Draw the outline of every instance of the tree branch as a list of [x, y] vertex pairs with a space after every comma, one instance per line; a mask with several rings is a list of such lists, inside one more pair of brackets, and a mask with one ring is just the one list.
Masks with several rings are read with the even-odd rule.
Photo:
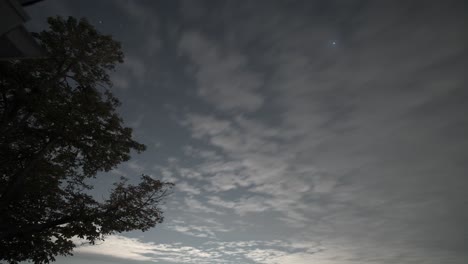
[[34, 168], [40, 160], [55, 144], [58, 140], [58, 137], [53, 139], [49, 140], [41, 150], [37, 152], [26, 166], [26, 167], [21, 170], [12, 176], [8, 185], [0, 197], [0, 208], [6, 207], [15, 195], [19, 193], [19, 189], [24, 182], [26, 178]]
[[40, 224], [30, 225], [24, 227], [18, 228], [8, 227], [6, 230], [8, 231], [0, 231], [0, 239], [6, 239], [11, 238], [15, 236], [24, 235], [40, 232], [60, 225], [70, 223], [74, 218], [70, 216], [63, 217], [63, 218], [44, 223]]

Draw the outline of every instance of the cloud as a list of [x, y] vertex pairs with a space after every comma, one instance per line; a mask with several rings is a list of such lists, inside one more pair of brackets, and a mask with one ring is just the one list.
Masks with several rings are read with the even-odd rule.
[[263, 83], [261, 76], [258, 73], [248, 70], [249, 66], [246, 57], [236, 50], [224, 49], [215, 42], [209, 39], [199, 32], [184, 32], [179, 43], [179, 48], [180, 54], [188, 57], [190, 61], [194, 66], [194, 73], [197, 84], [197, 89], [199, 96], [219, 109], [224, 110], [235, 110], [249, 112], [257, 110], [262, 105], [264, 100], [258, 91]]
[[184, 198], [185, 207], [188, 211], [196, 213], [201, 213], [216, 214], [220, 215], [223, 214], [223, 213], [215, 209], [205, 205], [199, 201], [195, 199], [191, 198]]
[[96, 245], [84, 246], [80, 246], [75, 249], [75, 252], [79, 253], [94, 254], [110, 256], [117, 258], [127, 259], [141, 261], [149, 261], [153, 259], [145, 254], [152, 253], [155, 248], [153, 243], [143, 243], [137, 239], [129, 238], [122, 236], [109, 236], [104, 243]]
[[126, 13], [127, 17], [128, 17], [140, 23], [146, 24], [147, 28], [149, 25], [153, 29], [159, 26], [158, 20], [154, 19], [154, 13], [152, 9], [153, 7], [149, 5], [145, 4], [141, 2], [135, 2], [122, 0], [114, 1], [115, 6], [122, 10], [122, 11]]
[[276, 259], [280, 257], [285, 255], [286, 253], [282, 251], [269, 249], [265, 250], [266, 249], [255, 249], [247, 253], [247, 258], [249, 258], [253, 260], [257, 263], [262, 263], [271, 264], [275, 263], [276, 264], [277, 262], [271, 259]]
[[124, 59], [124, 63], [118, 66], [116, 72], [111, 74], [111, 79], [113, 86], [122, 90], [127, 90], [131, 85], [136, 83], [140, 84], [144, 82], [147, 71], [148, 66], [143, 59], [137, 56], [133, 55], [127, 55]]
[[136, 130], [139, 129], [142, 124], [145, 117], [145, 115], [143, 114], [139, 114], [133, 121], [129, 122], [129, 126], [134, 129]]
[[210, 197], [207, 202], [224, 209], [231, 210], [242, 216], [248, 213], [258, 213], [266, 211], [278, 212], [284, 215], [279, 219], [294, 226], [303, 226], [307, 219], [300, 210], [298, 203], [309, 190], [317, 190], [321, 192], [329, 192], [333, 187], [334, 181], [316, 176], [316, 183], [305, 181], [304, 177], [317, 173], [310, 166], [297, 168], [291, 167], [293, 155], [287, 152], [281, 153], [281, 148], [286, 147], [277, 143], [280, 139], [280, 130], [240, 116], [230, 120], [219, 119], [212, 116], [205, 116], [189, 114], [183, 124], [191, 128], [193, 138], [209, 141], [212, 146], [219, 148], [227, 157], [223, 159], [205, 159], [203, 163], [192, 169], [204, 175], [204, 189], [209, 192], [220, 193], [233, 190], [247, 190], [254, 194], [228, 201], [223, 198], [223, 194]]
[[128, 79], [128, 78], [122, 76], [117, 74], [113, 74], [111, 78], [113, 86], [120, 89], [125, 90], [129, 88], [130, 83]]
[[164, 261], [168, 261], [172, 263], [205, 263], [220, 255], [188, 246], [183, 246], [175, 244], [158, 244], [151, 242], [144, 242], [138, 239], [115, 235], [113, 235], [106, 238], [106, 240], [102, 244], [90, 246], [79, 246], [75, 251], [79, 253], [102, 255], [117, 258], [139, 261], [149, 261], [153, 262]]
[[140, 173], [145, 170], [145, 166], [139, 162], [136, 161], [136, 160], [132, 160], [125, 163], [128, 168], [132, 171], [136, 173]]
[[154, 55], [161, 50], [163, 44], [161, 38], [155, 33], [154, 33], [149, 36], [148, 37], [146, 47], [147, 53], [149, 56], [153, 56]]
[[182, 182], [178, 182], [176, 186], [176, 188], [183, 192], [194, 195], [198, 195], [201, 193], [200, 189], [197, 188], [184, 181]]
[[186, 220], [176, 219], [171, 222], [167, 227], [167, 228], [190, 236], [208, 238], [217, 239], [216, 233], [223, 232], [223, 233], [228, 232], [233, 230], [227, 228], [221, 223], [211, 218], [197, 218], [191, 217], [191, 220]]
[[[221, 57], [229, 61], [229, 54], [244, 54], [232, 65], [267, 64], [268, 77], [256, 82], [269, 90], [253, 89], [262, 98], [268, 98], [269, 115], [240, 115], [235, 112], [206, 115], [189, 112], [184, 124], [191, 132], [193, 139], [215, 149], [224, 158], [216, 160], [207, 159], [193, 168], [203, 176], [210, 199], [199, 201], [232, 213], [246, 215], [276, 212], [281, 216], [268, 221], [272, 226], [277, 221], [285, 221], [287, 230], [296, 230], [294, 237], [309, 240], [319, 236], [332, 242], [329, 251], [335, 253], [342, 262], [378, 263], [398, 260], [398, 251], [409, 261], [423, 261], [425, 252], [445, 243], [459, 249], [463, 236], [443, 223], [455, 223], [456, 211], [463, 203], [464, 172], [467, 168], [459, 158], [466, 154], [462, 147], [468, 144], [458, 131], [466, 131], [463, 113], [467, 111], [460, 98], [466, 98], [461, 58], [466, 58], [466, 40], [461, 40], [460, 17], [449, 16], [454, 10], [448, 5], [426, 5], [416, 15], [408, 5], [397, 2], [384, 4], [371, 3], [350, 9], [348, 4], [331, 2], [328, 7], [332, 17], [340, 17], [341, 22], [329, 22], [326, 17], [309, 15], [320, 10], [312, 3], [285, 8], [281, 3], [269, 4], [260, 15], [254, 6], [230, 5], [208, 18], [219, 22], [234, 40], [208, 38], [201, 33], [187, 32], [181, 43], [181, 49], [196, 66], [194, 71], [199, 88], [214, 76], [221, 76], [229, 82], [242, 83], [243, 77], [207, 70], [210, 74], [203, 74], [205, 65], [218, 65]], [[277, 262], [304, 262], [311, 256], [302, 253], [275, 256]], [[381, 244], [374, 252], [391, 252], [380, 259], [366, 252], [365, 245]], [[393, 246], [399, 242], [418, 251], [418, 258], [405, 255], [405, 248]], [[245, 103], [231, 95], [231, 106], [222, 110], [234, 110], [236, 102]], [[333, 263], [333, 255], [322, 258], [316, 257], [325, 263]], [[208, 102], [215, 105], [224, 100], [204, 98]], [[330, 39], [337, 39], [338, 46], [329, 46]], [[452, 208], [441, 213], [438, 208]], [[453, 193], [450, 198], [441, 193]]]
[[184, 147], [184, 154], [193, 158], [198, 159], [196, 158], [201, 158], [205, 160], [207, 159], [214, 160], [218, 160], [222, 159], [222, 155], [221, 157], [216, 151], [212, 150], [207, 150], [198, 148], [194, 148], [194, 147], [189, 145]]
[[217, 135], [231, 129], [231, 124], [229, 121], [223, 120], [218, 119], [212, 116], [207, 116], [196, 114], [189, 114], [182, 124], [187, 125], [192, 128], [193, 136], [199, 138], [206, 136], [212, 136]]
[[303, 257], [302, 262], [308, 257], [310, 263], [310, 259], [313, 255], [322, 251], [321, 245], [312, 243], [297, 244], [281, 240], [271, 240], [267, 241], [255, 240], [249, 240], [247, 241], [219, 242], [209, 242], [208, 245], [212, 246], [218, 250], [223, 250], [227, 255], [236, 256], [240, 255], [247, 260], [253, 261], [254, 263], [277, 264], [295, 264], [294, 260], [299, 260], [298, 256]]
[[[180, 55], [174, 63], [187, 63], [186, 72], [175, 71], [175, 76], [194, 78], [185, 87], [195, 87], [199, 101], [174, 100], [175, 107], [187, 110], [180, 123], [192, 138], [183, 140], [178, 132], [168, 138], [182, 143], [169, 154], [177, 159], [153, 166], [165, 179], [177, 182], [178, 194], [172, 198], [175, 205], [169, 215], [184, 215], [184, 221], [167, 224], [169, 229], [188, 236], [188, 250], [179, 244], [163, 244], [167, 252], [184, 252], [186, 259], [178, 255], [174, 259], [179, 263], [275, 263], [294, 264], [315, 262], [323, 264], [386, 263], [466, 263], [465, 241], [466, 197], [467, 145], [465, 70], [468, 44], [464, 32], [463, 9], [453, 3], [407, 3], [403, 1], [353, 4], [336, 1], [321, 3], [312, 1], [233, 4], [228, 1], [208, 8], [192, 1], [180, 4], [185, 18], [173, 33], [180, 38], [170, 56]], [[132, 54], [116, 82], [116, 86], [127, 87], [134, 79], [153, 77], [141, 57]], [[118, 241], [129, 244], [131, 258], [156, 258], [142, 250], [158, 251], [142, 240]], [[137, 3], [128, 13], [134, 20], [144, 24], [155, 17], [153, 10]], [[164, 49], [158, 41], [158, 29], [147, 36], [149, 45]], [[163, 261], [172, 257], [162, 254], [157, 260]], [[145, 47], [151, 55], [158, 53]], [[200, 256], [211, 253], [210, 259]], [[210, 218], [210, 224], [200, 218]]]
[[[163, 244], [159, 244], [152, 242], [145, 242], [140, 239], [134, 238], [130, 238], [118, 235], [113, 235], [106, 238], [105, 242], [95, 245], [85, 245], [79, 246], [74, 250], [78, 254], [91, 254], [136, 261], [159, 262], [163, 261], [173, 263], [211, 263], [215, 261], [232, 264], [237, 263], [241, 260], [244, 262], [250, 260], [256, 263], [279, 264], [278, 259], [294, 259], [295, 256], [309, 256], [321, 250], [317, 245], [308, 244], [308, 249], [301, 245], [279, 240], [264, 241], [256, 240], [224, 242], [214, 241], [202, 243], [197, 247], [188, 246], [181, 243]], [[188, 230], [194, 230], [200, 234], [206, 231], [207, 227], [187, 226], [173, 226], [174, 230], [190, 235], [194, 235]], [[286, 264], [293, 264], [293, 262], [282, 262]], [[217, 231], [226, 232], [225, 228]], [[296, 252], [299, 250], [305, 253]]]
[[263, 199], [259, 196], [256, 196], [244, 198], [234, 201], [227, 201], [220, 198], [221, 197], [213, 196], [208, 198], [208, 203], [222, 208], [232, 209], [241, 216], [252, 212], [259, 213], [268, 209], [271, 209], [271, 207], [265, 203], [264, 198]]
[[[181, 263], [207, 263], [220, 262], [232, 264], [237, 263], [291, 264], [308, 263], [312, 260], [322, 263], [331, 264], [338, 262], [347, 264], [362, 263], [373, 263], [401, 258], [407, 259], [411, 263], [417, 263], [421, 256], [415, 253], [416, 248], [402, 248], [397, 246], [391, 249], [371, 244], [363, 244], [345, 248], [336, 243], [323, 243], [303, 242], [295, 243], [282, 240], [251, 240], [226, 242], [213, 240], [202, 243], [197, 246], [188, 246], [181, 243], [163, 243], [145, 242], [140, 239], [126, 237], [118, 235], [111, 235], [101, 244], [90, 246], [85, 245], [77, 247], [75, 251], [78, 255], [85, 254], [98, 255], [134, 261]], [[205, 227], [191, 226], [187, 227], [177, 226], [174, 230], [202, 238]], [[427, 256], [436, 261], [452, 261], [459, 264], [457, 257], [451, 256], [449, 252], [442, 251], [438, 254], [430, 253]], [[366, 246], [368, 251], [357, 254], [356, 250], [357, 246]], [[190, 230], [195, 230], [193, 235]]]
[[125, 56], [125, 61], [122, 65], [134, 79], [134, 80], [141, 81], [145, 78], [146, 69], [145, 63], [142, 59], [135, 56]]

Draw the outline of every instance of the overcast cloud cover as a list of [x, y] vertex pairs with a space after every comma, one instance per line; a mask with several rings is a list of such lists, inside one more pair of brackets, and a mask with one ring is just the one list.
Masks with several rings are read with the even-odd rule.
[[468, 97], [466, 72], [468, 68], [467, 1], [453, 1], [62, 1], [46, 0], [26, 9], [33, 18], [29, 25], [32, 30], [43, 28], [45, 17], [53, 15], [87, 17], [101, 32], [111, 34], [123, 43], [126, 61], [113, 75], [114, 92], [123, 102], [121, 112], [128, 124], [134, 127], [137, 139], [147, 145], [148, 149], [97, 182], [96, 192], [106, 192], [111, 182], [121, 175], [137, 178], [143, 172], [175, 182], [177, 188], [165, 206], [166, 222], [145, 233], [134, 232], [110, 237], [101, 245], [79, 247], [74, 257], [58, 259], [59, 263], [168, 263], [361, 264], [421, 263], [432, 264], [468, 264], [468, 137]]

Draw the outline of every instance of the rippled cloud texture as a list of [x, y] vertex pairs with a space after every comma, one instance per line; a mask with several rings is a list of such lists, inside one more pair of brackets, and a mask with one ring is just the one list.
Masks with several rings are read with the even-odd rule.
[[[135, 131], [138, 140], [148, 145], [148, 151], [115, 170], [97, 186], [97, 191], [121, 174], [136, 178], [142, 172], [176, 182], [176, 190], [167, 203], [165, 223], [146, 233], [131, 233], [112, 236], [98, 246], [78, 247], [75, 257], [58, 259], [62, 263], [195, 263], [334, 264], [447, 263], [460, 264], [468, 262], [467, 238], [468, 138], [468, 97], [466, 72], [468, 68], [467, 5], [464, 1], [111, 1], [44, 1], [28, 9], [35, 22], [55, 14], [88, 17], [101, 31], [111, 34], [123, 43], [126, 61], [113, 76], [115, 93], [123, 101], [122, 114]], [[41, 28], [40, 24], [32, 24], [30, 28]]]

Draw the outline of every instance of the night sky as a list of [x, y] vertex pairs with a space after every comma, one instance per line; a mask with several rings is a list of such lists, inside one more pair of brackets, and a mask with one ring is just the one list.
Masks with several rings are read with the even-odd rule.
[[462, 1], [107, 1], [60, 1], [46, 0], [25, 9], [32, 18], [27, 27], [33, 31], [44, 29], [46, 17], [55, 15], [85, 17], [102, 33], [110, 34], [123, 45], [126, 60], [112, 75], [114, 94], [123, 101], [120, 112], [126, 123], [133, 128], [137, 140], [147, 145], [148, 150], [94, 181], [96, 195], [106, 194], [121, 175], [137, 180], [142, 172], [177, 184], [164, 206], [165, 222], [146, 232], [133, 232], [112, 236], [99, 245], [78, 247], [74, 257], [58, 258], [58, 263], [108, 264], [112, 263], [283, 264], [462, 264], [468, 263], [468, 45], [468, 1]]

